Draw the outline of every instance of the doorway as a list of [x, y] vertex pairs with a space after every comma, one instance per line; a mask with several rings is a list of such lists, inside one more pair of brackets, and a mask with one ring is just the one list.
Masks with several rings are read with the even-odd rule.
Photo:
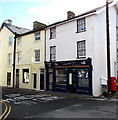
[[7, 85], [10, 85], [11, 83], [11, 73], [9, 71], [7, 74]]
[[19, 88], [19, 69], [16, 69], [16, 88]]
[[33, 88], [35, 89], [37, 86], [37, 74], [34, 74], [34, 81]]
[[69, 91], [73, 93], [76, 93], [77, 87], [77, 81], [76, 76], [76, 72], [69, 72], [68, 76], [69, 80]]
[[41, 73], [40, 76], [40, 90], [44, 90], [44, 74]]

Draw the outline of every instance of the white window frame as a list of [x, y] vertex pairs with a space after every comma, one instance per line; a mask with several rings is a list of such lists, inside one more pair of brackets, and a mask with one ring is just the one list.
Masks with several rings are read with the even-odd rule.
[[50, 28], [50, 39], [52, 39], [56, 38], [56, 27], [52, 27], [54, 28]]
[[36, 32], [35, 35], [35, 41], [40, 41], [41, 37], [40, 35], [41, 33], [40, 32]]
[[83, 41], [78, 41], [77, 44], [77, 58], [86, 57], [86, 40], [81, 40]]
[[[9, 44], [8, 42], [9, 46], [11, 46], [13, 45], [13, 36], [10, 36], [9, 39]], [[11, 39], [12, 39], [12, 40], [11, 41]]]
[[86, 19], [84, 18], [77, 20], [77, 32], [82, 32], [86, 31]]
[[17, 63], [20, 64], [21, 62], [21, 51], [17, 52]]
[[[56, 46], [50, 46], [50, 61], [56, 61]], [[53, 49], [54, 49], [54, 50], [53, 51]]]
[[[34, 61], [35, 63], [39, 63], [40, 61], [40, 50], [34, 50]], [[36, 52], [39, 52], [39, 58], [35, 55], [37, 55]], [[38, 60], [37, 61], [37, 59], [38, 59]]]
[[8, 65], [11, 66], [12, 64], [12, 53], [8, 53]]

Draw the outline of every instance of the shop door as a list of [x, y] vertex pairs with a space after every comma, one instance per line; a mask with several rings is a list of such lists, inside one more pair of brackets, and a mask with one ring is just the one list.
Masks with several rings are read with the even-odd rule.
[[19, 88], [19, 69], [16, 69], [16, 88]]
[[92, 73], [93, 72], [88, 69], [79, 69], [78, 72], [78, 83], [77, 92], [81, 94], [92, 94], [92, 76], [91, 78], [92, 74], [91, 76]]
[[77, 87], [77, 76], [76, 72], [69, 72], [68, 77], [69, 75], [69, 91], [73, 93], [76, 93]]

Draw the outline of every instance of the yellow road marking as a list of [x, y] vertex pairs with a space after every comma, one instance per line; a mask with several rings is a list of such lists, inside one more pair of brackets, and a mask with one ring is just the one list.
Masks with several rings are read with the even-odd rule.
[[[4, 113], [0, 116], [0, 119], [4, 120], [5, 118], [7, 118], [11, 111], [11, 106], [10, 105], [8, 105], [5, 103], [6, 102], [1, 100], [0, 102], [3, 103], [5, 105], [5, 110]], [[9, 111], [7, 112], [7, 111]], [[8, 107], [9, 106], [9, 107]], [[5, 114], [6, 114], [6, 115]], [[5, 115], [5, 116], [4, 115]], [[4, 117], [3, 116], [4, 116]], [[2, 118], [3, 118], [3, 119]]]

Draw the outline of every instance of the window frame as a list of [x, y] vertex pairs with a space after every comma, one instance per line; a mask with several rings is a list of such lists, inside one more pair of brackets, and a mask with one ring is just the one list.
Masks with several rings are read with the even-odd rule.
[[[86, 40], [80, 40], [82, 41], [77, 41], [77, 58], [86, 58]], [[79, 49], [78, 50], [79, 45], [78, 44], [83, 42], [84, 44], [84, 48], [82, 45], [81, 47], [83, 48]], [[79, 55], [79, 53], [80, 49], [82, 53], [84, 50], [84, 55]]]
[[[13, 36], [10, 36], [9, 39], [8, 45], [11, 46], [13, 45]], [[11, 43], [11, 39], [12, 37], [12, 41]]]
[[[17, 40], [17, 45], [20, 46], [22, 42], [22, 38], [20, 36]], [[20, 41], [20, 42], [19, 43], [19, 41]]]
[[[56, 46], [50, 46], [50, 61], [56, 61], [56, 50]], [[54, 53], [52, 53], [51, 49], [54, 48], [55, 48], [55, 49]], [[54, 57], [55, 59], [52, 59], [52, 55], [54, 55]]]
[[[77, 20], [77, 33], [84, 32], [86, 31], [86, 18], [82, 18]], [[84, 22], [81, 22], [81, 24], [78, 22], [83, 20]], [[80, 30], [79, 28], [81, 28]], [[81, 29], [83, 29], [82, 31]], [[80, 26], [82, 26], [80, 27]], [[84, 26], [84, 27], [83, 26]]]
[[11, 66], [12, 64], [12, 53], [8, 53], [8, 66]]
[[17, 64], [20, 64], [21, 62], [21, 51], [18, 51], [17, 54]]
[[52, 27], [51, 29], [50, 27], [50, 39], [55, 39], [56, 37], [56, 27]]
[[[40, 49], [36, 50], [34, 50], [34, 63], [39, 63], [40, 61]], [[37, 50], [39, 53], [39, 61], [36, 61], [36, 54]]]
[[[35, 41], [40, 41], [41, 39], [41, 33], [39, 32], [34, 33], [35, 35]], [[37, 35], [38, 34], [40, 35]]]
[[[27, 83], [28, 85], [29, 81], [29, 77], [30, 79], [29, 73], [29, 69], [22, 69], [23, 75], [23, 83]], [[23, 74], [27, 72], [28, 73], [27, 76], [28, 76], [28, 80], [25, 80], [24, 76], [25, 75]]]

